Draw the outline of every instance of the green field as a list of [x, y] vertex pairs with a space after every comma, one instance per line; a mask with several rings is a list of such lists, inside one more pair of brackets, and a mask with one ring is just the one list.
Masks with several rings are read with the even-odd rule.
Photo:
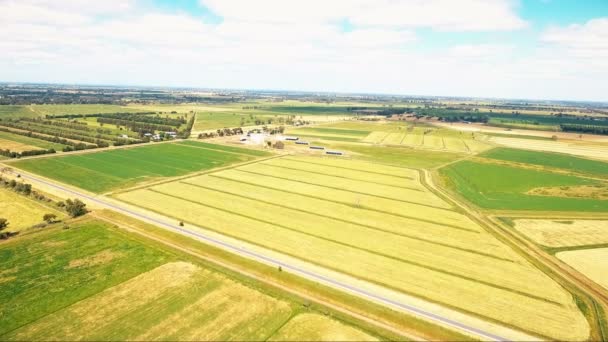
[[460, 161], [441, 169], [441, 174], [446, 177], [449, 185], [462, 196], [473, 203], [483, 208], [490, 209], [556, 211], [608, 212], [608, 201], [589, 198], [573, 198], [531, 195], [526, 193], [537, 188], [543, 188], [589, 186], [601, 184], [594, 180], [549, 172], [508, 166], [468, 161]]
[[115, 198], [183, 221], [192, 230], [202, 227], [225, 235], [374, 283], [547, 336], [569, 338], [587, 336], [587, 325], [570, 294], [469, 218], [455, 210], [420, 183], [419, 173], [414, 170], [348, 159], [287, 156], [117, 194]]
[[266, 119], [272, 116], [258, 116], [260, 115], [251, 116], [245, 113], [227, 112], [205, 112], [196, 114], [196, 120], [193, 129], [195, 131], [211, 130], [221, 128], [227, 128], [246, 126], [255, 126], [255, 119], [259, 119], [264, 121], [266, 125]]
[[188, 142], [167, 143], [111, 150], [107, 151], [74, 155], [17, 161], [10, 165], [94, 192], [100, 193], [150, 180], [182, 175], [192, 172], [228, 165], [232, 163], [248, 161], [260, 156], [270, 155], [268, 153], [256, 150], [230, 147], [198, 142]]
[[[21, 144], [33, 146], [43, 149], [54, 149], [57, 151], [61, 151], [65, 145], [50, 142], [43, 140], [28, 137], [16, 134], [0, 131], [0, 140], [7, 140], [16, 142]], [[0, 148], [2, 148], [1, 144]]]
[[576, 157], [567, 154], [540, 152], [535, 151], [506, 148], [497, 148], [480, 155], [481, 157], [537, 165], [573, 171], [581, 173], [585, 173], [604, 176], [608, 176], [608, 163]]
[[[14, 239], [8, 243], [0, 244], [0, 256], [3, 261], [0, 279], [3, 290], [0, 294], [0, 339], [5, 341], [44, 340], [248, 340], [286, 339], [290, 336], [307, 335], [319, 326], [325, 328], [317, 335], [320, 340], [338, 336], [379, 339], [354, 327], [324, 316], [311, 309], [303, 310], [301, 305], [280, 292], [269, 290], [244, 278], [229, 275], [215, 268], [99, 221], [86, 219], [71, 225], [70, 229], [51, 228]], [[301, 324], [313, 320], [315, 325]]]

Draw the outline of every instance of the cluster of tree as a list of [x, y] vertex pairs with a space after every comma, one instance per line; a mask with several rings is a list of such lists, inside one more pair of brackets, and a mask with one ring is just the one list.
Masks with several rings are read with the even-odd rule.
[[175, 131], [175, 127], [166, 125], [162, 125], [151, 123], [142, 122], [134, 121], [112, 118], [103, 117], [99, 117], [96, 121], [102, 124], [113, 124], [118, 126], [122, 126], [126, 127], [132, 131], [137, 132], [141, 134], [147, 133], [151, 133], [155, 131]]
[[221, 137], [225, 136], [229, 136], [243, 134], [243, 132], [242, 128], [238, 127], [240, 128], [232, 128], [217, 129], [216, 134]]
[[[111, 114], [102, 114], [97, 117], [102, 118], [110, 118], [127, 121], [131, 121], [145, 123], [167, 126], [173, 126], [178, 127], [186, 123], [187, 121], [185, 116], [179, 117], [178, 118], [172, 117], [163, 117], [159, 115], [147, 115], [140, 113], [113, 113]], [[170, 113], [176, 113], [175, 111]]]
[[37, 134], [30, 131], [25, 132], [23, 131], [14, 131], [9, 129], [5, 127], [0, 127], [0, 131], [2, 131], [10, 133], [29, 137], [60, 144], [66, 145], [63, 149], [64, 152], [86, 149], [97, 148], [97, 145], [88, 145], [83, 143], [79, 143], [55, 136], [49, 136]]
[[64, 209], [71, 217], [78, 217], [86, 214], [88, 211], [86, 208], [86, 204], [81, 201], [82, 200], [77, 199], [71, 200], [73, 199], [69, 199], [64, 202], [58, 202], [57, 206]]
[[[109, 142], [100, 135], [91, 136], [80, 133], [70, 132], [69, 131], [46, 126], [42, 127], [35, 125], [30, 125], [26, 122], [21, 123], [21, 122], [6, 121], [1, 124], [8, 127], [9, 127], [52, 136], [60, 138], [64, 138], [65, 144], [68, 145], [72, 145], [73, 149], [71, 150], [82, 149], [81, 146], [75, 146], [80, 143], [69, 142], [69, 140], [65, 140], [66, 139], [82, 141], [80, 142], [84, 143], [96, 144], [92, 146], [84, 144], [89, 148], [104, 147], [109, 146]], [[41, 136], [32, 134], [32, 137], [38, 138]], [[47, 138], [42, 140], [48, 140]]]
[[452, 122], [475, 122], [486, 123], [490, 120], [489, 116], [483, 115], [445, 115], [447, 116], [442, 116], [438, 118], [439, 121]]
[[19, 121], [25, 121], [35, 123], [60, 127], [75, 130], [89, 132], [96, 132], [102, 134], [113, 134], [110, 130], [99, 128], [96, 129], [88, 127], [87, 123], [82, 122], [72, 121], [47, 120], [40, 118], [20, 118]]
[[192, 129], [194, 124], [195, 118], [194, 114], [188, 121], [186, 127], [178, 133], [178, 137], [185, 139], [189, 138], [191, 134]]
[[21, 182], [17, 182], [16, 180], [12, 179], [10, 180], [0, 177], [0, 185], [4, 186], [4, 187], [14, 191], [21, 194], [28, 196], [32, 193], [32, 188], [31, 184], [29, 184]]
[[39, 155], [50, 154], [56, 153], [55, 149], [51, 149], [45, 150], [46, 149], [34, 150], [30, 150], [19, 152], [11, 151], [7, 149], [0, 149], [0, 155], [3, 156], [10, 158], [19, 158], [23, 157]]
[[565, 132], [572, 132], [592, 134], [608, 135], [608, 126], [583, 125], [571, 124], [561, 124], [560, 129]]
[[107, 113], [85, 114], [66, 114], [58, 115], [54, 114], [50, 115], [46, 115], [47, 120], [48, 119], [61, 119], [59, 118], [71, 119], [91, 117], [97, 117], [117, 115], [127, 114], [130, 115], [142, 115], [157, 114], [154, 112], [142, 112], [132, 113], [118, 112], [116, 113]]

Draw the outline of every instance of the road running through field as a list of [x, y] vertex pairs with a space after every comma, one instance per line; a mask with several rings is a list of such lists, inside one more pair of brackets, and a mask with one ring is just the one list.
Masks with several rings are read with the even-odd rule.
[[368, 291], [330, 278], [261, 254], [217, 239], [159, 219], [133, 211], [126, 207], [120, 206], [98, 197], [92, 196], [28, 174], [12, 171], [12, 172], [33, 183], [38, 183], [69, 194], [78, 198], [93, 202], [98, 205], [108, 208], [131, 217], [153, 223], [159, 227], [190, 236], [244, 257], [277, 267], [314, 281], [357, 295], [361, 297], [413, 315], [443, 326], [446, 326], [489, 341], [509, 341], [509, 338], [502, 337], [419, 308], [372, 293]]

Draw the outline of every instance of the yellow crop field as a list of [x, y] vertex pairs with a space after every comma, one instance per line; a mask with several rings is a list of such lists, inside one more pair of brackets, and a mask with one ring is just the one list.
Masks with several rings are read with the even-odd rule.
[[420, 189], [424, 188], [419, 183], [417, 175], [410, 177], [403, 177], [377, 174], [351, 169], [344, 169], [318, 164], [309, 163], [307, 160], [301, 160], [301, 158], [295, 158], [291, 159], [287, 158], [280, 158], [266, 161], [262, 164], [268, 165], [272, 165], [289, 169], [297, 169], [309, 172], [361, 181], [376, 183], [385, 185], [415, 189]]
[[466, 153], [467, 152], [475, 153], [487, 150], [493, 145], [483, 141], [486, 136], [478, 136], [476, 140], [469, 136], [465, 135], [454, 135], [452, 131], [442, 130], [434, 130], [428, 134], [423, 134], [424, 130], [420, 128], [416, 128], [406, 133], [391, 133], [376, 131], [369, 134], [363, 141], [371, 143], [389, 145], [397, 145], [427, 148], [437, 150]]
[[291, 320], [276, 333], [269, 341], [377, 341], [378, 339], [357, 329], [344, 324], [331, 318], [315, 314], [310, 314], [307, 313], [298, 315]]
[[[372, 182], [374, 171], [383, 176], [390, 174], [411, 175], [416, 173], [359, 161], [308, 157], [290, 157], [252, 164], [114, 195], [120, 200], [168, 215], [185, 222], [192, 229], [196, 226], [214, 231], [315, 264], [413, 295], [428, 299], [533, 332], [561, 339], [583, 339], [590, 333], [587, 322], [568, 292], [466, 216], [449, 208], [438, 208], [393, 199], [413, 192], [417, 194], [411, 201], [444, 202], [420, 184], [417, 190], [408, 190]], [[353, 173], [343, 172], [349, 179], [326, 175], [336, 174], [342, 170], [359, 170]], [[301, 163], [309, 161], [315, 164], [297, 168]]]
[[279, 180], [283, 180], [304, 186], [312, 185], [324, 187], [332, 189], [339, 189], [350, 191], [354, 194], [364, 196], [372, 195], [377, 196], [378, 200], [385, 199], [395, 201], [405, 201], [409, 203], [424, 205], [441, 208], [450, 208], [447, 203], [431, 193], [421, 190], [419, 186], [409, 188], [405, 186], [398, 188], [393, 186], [371, 183], [350, 179], [334, 176], [329, 176], [297, 170], [275, 167], [262, 163], [258, 163], [241, 167], [236, 171], [232, 171], [241, 174], [247, 174], [248, 178], [259, 175], [269, 177], [275, 177]]
[[608, 290], [608, 277], [606, 276], [608, 273], [608, 248], [599, 248], [597, 249], [590, 249], [576, 250], [557, 253], [556, 256], [561, 260], [576, 269], [583, 274]]
[[372, 132], [361, 141], [376, 144], [380, 143], [386, 138], [389, 133], [380, 131], [376, 131]]
[[559, 220], [537, 219], [519, 219], [515, 221], [515, 229], [527, 236], [537, 243], [549, 247], [581, 246], [608, 243], [608, 221], [602, 220]]
[[491, 141], [509, 147], [528, 149], [532, 150], [563, 153], [605, 160], [608, 160], [608, 145], [604, 144], [586, 144], [574, 141], [550, 141], [536, 140], [502, 137], [492, 137]]
[[278, 327], [289, 318], [292, 310], [289, 303], [278, 300], [237, 283], [223, 276], [184, 262], [174, 262], [163, 265], [47, 316], [12, 333], [8, 338], [16, 340], [209, 340], [259, 340], [267, 338]]
[[[357, 170], [370, 173], [388, 175], [407, 178], [413, 178], [418, 179], [419, 175], [418, 171], [399, 167], [356, 160], [349, 160], [348, 163], [344, 163], [343, 158], [322, 157], [324, 158], [314, 157], [298, 156], [297, 159], [304, 162], [318, 164], [335, 167], [339, 169], [344, 169]], [[294, 158], [286, 157], [286, 158], [291, 160]]]
[[34, 146], [29, 145], [14, 141], [3, 139], [0, 138], [0, 149], [6, 150], [7, 149], [10, 151], [16, 152], [20, 152], [32, 150], [40, 150], [41, 148]]
[[13, 192], [6, 189], [0, 188], [0, 217], [8, 220], [9, 222], [8, 231], [16, 232], [21, 230], [43, 222], [43, 216], [48, 213], [57, 215], [58, 220], [66, 216], [63, 213], [53, 208], [45, 206], [41, 203], [34, 200]]
[[445, 149], [445, 146], [444, 146], [442, 137], [430, 134], [424, 136], [424, 146], [429, 148], [436, 149]]
[[399, 145], [405, 136], [405, 133], [389, 133], [386, 137], [382, 142], [382, 144], [391, 145]]

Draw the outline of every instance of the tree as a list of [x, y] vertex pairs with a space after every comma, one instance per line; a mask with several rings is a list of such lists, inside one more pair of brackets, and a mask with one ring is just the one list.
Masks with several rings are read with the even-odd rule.
[[56, 215], [51, 213], [46, 213], [48, 214], [44, 214], [43, 219], [45, 222], [49, 223], [49, 224], [53, 222], [57, 217]]
[[66, 201], [65, 208], [66, 210], [71, 217], [78, 217], [86, 214], [87, 213], [86, 204], [79, 200], [80, 199], [75, 199], [73, 200], [69, 199]]
[[0, 218], [0, 231], [1, 231], [7, 228], [9, 224], [8, 220], [4, 218]]

